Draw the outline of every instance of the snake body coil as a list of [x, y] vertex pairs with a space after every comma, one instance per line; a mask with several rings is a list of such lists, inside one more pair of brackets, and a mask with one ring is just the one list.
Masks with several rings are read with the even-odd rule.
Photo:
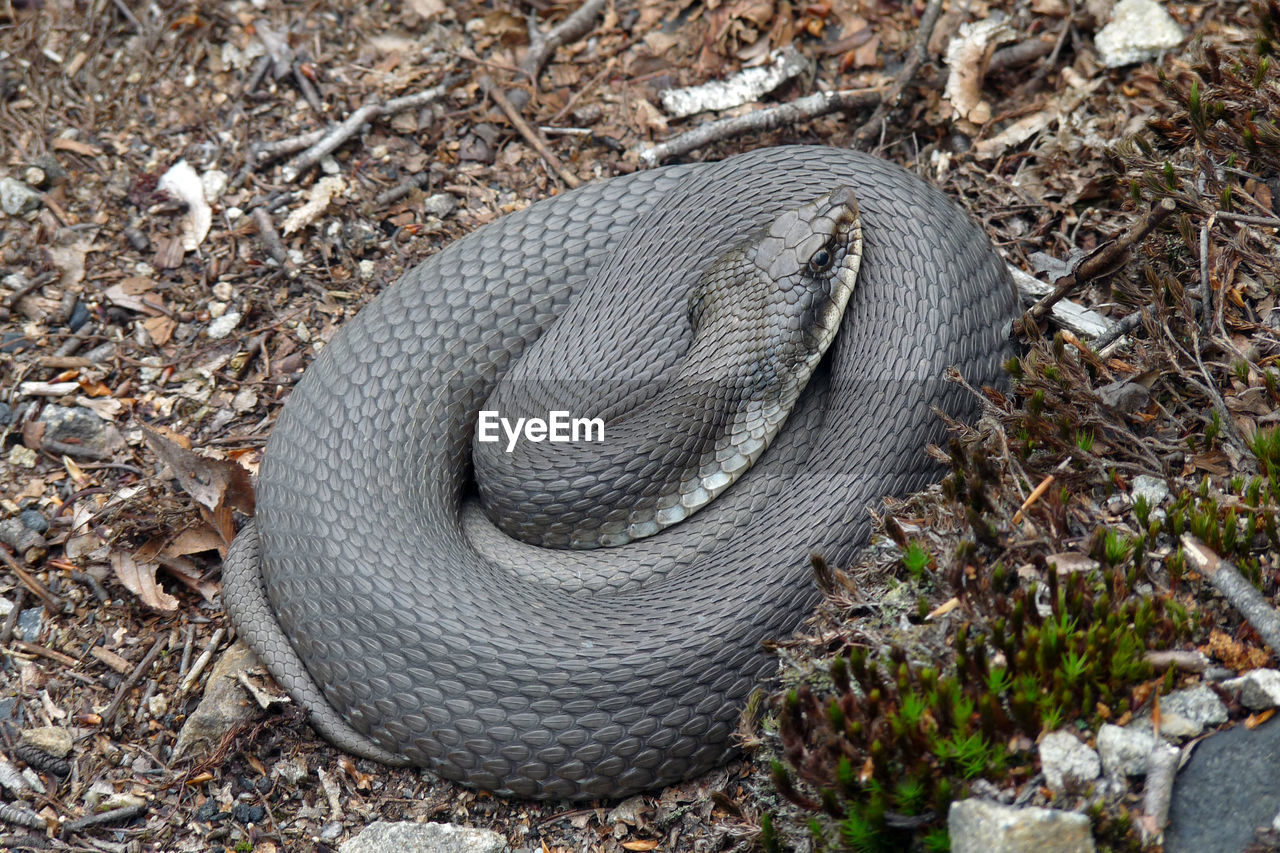
[[[405, 274], [342, 329], [298, 383], [276, 425], [260, 473], [257, 518], [240, 533], [224, 565], [224, 601], [239, 631], [326, 737], [348, 751], [389, 763], [424, 765], [450, 779], [521, 797], [615, 797], [685, 778], [726, 760], [741, 703], [775, 665], [759, 642], [792, 632], [817, 599], [807, 564], [811, 551], [842, 564], [868, 536], [867, 506], [925, 485], [938, 473], [922, 448], [945, 437], [933, 405], [964, 418], [974, 403], [941, 376], [952, 364], [974, 383], [996, 381], [1015, 300], [1007, 274], [982, 232], [939, 192], [895, 166], [863, 154], [826, 148], [762, 149], [718, 163], [675, 166], [595, 183], [533, 205], [476, 231]], [[583, 551], [542, 548], [504, 536], [479, 508], [469, 479], [477, 413], [528, 348], [562, 351], [562, 363], [588, 380], [625, 371], [628, 389], [675, 376], [690, 345], [687, 294], [709, 263], [758, 236], [779, 217], [843, 186], [852, 189], [862, 216], [862, 265], [835, 339], [766, 452], [722, 494], [674, 527], [618, 547]], [[561, 387], [571, 397], [595, 386], [587, 381]], [[564, 486], [595, 495], [566, 470]], [[591, 316], [590, 334], [572, 327]]]

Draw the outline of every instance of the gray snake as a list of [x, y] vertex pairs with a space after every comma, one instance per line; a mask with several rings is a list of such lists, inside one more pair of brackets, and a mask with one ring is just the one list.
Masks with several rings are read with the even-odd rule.
[[[932, 406], [965, 418], [976, 406], [965, 390], [941, 378], [954, 365], [974, 384], [997, 380], [1016, 301], [1007, 273], [982, 232], [943, 194], [896, 166], [863, 154], [829, 148], [766, 148], [717, 163], [673, 166], [594, 183], [540, 202], [479, 229], [412, 269], [344, 326], [302, 377], [276, 423], [260, 469], [257, 516], [239, 534], [224, 563], [224, 601], [237, 629], [323, 735], [347, 751], [388, 763], [422, 765], [447, 778], [508, 795], [550, 798], [617, 797], [690, 777], [728, 759], [738, 714], [749, 692], [777, 666], [760, 642], [792, 632], [817, 601], [808, 555], [845, 564], [869, 535], [868, 509], [884, 495], [919, 490], [938, 474], [922, 448], [946, 437]], [[648, 538], [597, 550], [548, 549], [509, 538], [479, 508], [470, 477], [477, 413], [501, 381], [561, 318], [593, 318], [590, 334], [570, 334], [572, 359], [587, 379], [622, 370], [635, 387], [669, 378], [689, 348], [686, 293], [708, 262], [757, 235], [779, 216], [843, 186], [854, 190], [864, 235], [861, 269], [835, 338], [768, 450], [730, 487], [691, 517]]]

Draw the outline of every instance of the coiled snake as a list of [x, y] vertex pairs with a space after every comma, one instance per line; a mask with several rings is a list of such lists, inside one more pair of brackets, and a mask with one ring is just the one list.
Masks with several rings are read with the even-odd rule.
[[[931, 406], [964, 418], [975, 403], [941, 374], [953, 364], [974, 384], [997, 380], [1016, 300], [1007, 273], [982, 232], [941, 193], [896, 166], [863, 154], [830, 148], [786, 147], [759, 150], [717, 163], [681, 165], [601, 181], [541, 202], [475, 231], [407, 273], [343, 327], [298, 383], [274, 428], [259, 476], [257, 517], [238, 536], [224, 564], [224, 599], [236, 627], [322, 733], [342, 749], [385, 762], [426, 766], [445, 777], [510, 795], [552, 798], [619, 796], [686, 778], [727, 760], [738, 713], [747, 695], [775, 666], [760, 640], [789, 634], [817, 601], [808, 555], [846, 563], [869, 535], [868, 505], [925, 486], [938, 472], [922, 450], [946, 435]], [[778, 429], [761, 456], [728, 487], [714, 470], [667, 480], [707, 504], [684, 512], [679, 498], [659, 497], [659, 509], [593, 521], [590, 504], [619, 491], [651, 499], [656, 491], [633, 482], [653, 465], [612, 480], [607, 456], [588, 477], [571, 468], [546, 488], [558, 496], [521, 515], [521, 489], [481, 487], [512, 500], [497, 518], [516, 532], [562, 510], [605, 543], [621, 530], [626, 544], [589, 550], [542, 547], [509, 537], [482, 511], [472, 480], [472, 448], [501, 457], [476, 443], [478, 412], [494, 399], [529, 408], [548, 401], [586, 407], [599, 391], [607, 427], [624, 428], [623, 410], [661, 400], [692, 353], [715, 360], [736, 347], [698, 344], [694, 324], [705, 308], [697, 293], [726, 257], [759, 259], [788, 282], [850, 260], [821, 255], [820, 247], [855, 250], [830, 232], [849, 188], [861, 213], [861, 264], [836, 335]], [[658, 462], [690, 452], [690, 470], [737, 452], [668, 436], [685, 406], [724, 381], [718, 364], [681, 403], [660, 405], [647, 453]], [[567, 447], [546, 446], [545, 466], [586, 464]], [[752, 368], [754, 388], [786, 385]], [[505, 376], [523, 382], [495, 393]], [[655, 516], [672, 523], [656, 533]]]

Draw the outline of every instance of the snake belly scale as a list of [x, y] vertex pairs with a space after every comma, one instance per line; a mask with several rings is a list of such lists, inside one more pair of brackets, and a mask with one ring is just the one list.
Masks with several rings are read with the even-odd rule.
[[[530, 206], [479, 229], [405, 274], [343, 327], [298, 383], [277, 421], [260, 470], [256, 518], [241, 531], [224, 562], [224, 601], [238, 630], [323, 735], [347, 751], [391, 764], [423, 765], [448, 778], [508, 795], [549, 798], [619, 797], [693, 776], [732, 755], [731, 733], [745, 698], [777, 666], [760, 641], [792, 632], [817, 601], [807, 559], [815, 551], [836, 565], [848, 561], [870, 533], [867, 509], [885, 495], [920, 489], [938, 475], [922, 448], [946, 437], [932, 406], [958, 417], [972, 416], [975, 402], [941, 375], [955, 365], [972, 384], [997, 381], [1016, 301], [1007, 272], [983, 233], [940, 192], [895, 165], [855, 152], [812, 146], [756, 150], [721, 162], [674, 166], [598, 182]], [[670, 375], [689, 346], [689, 323], [669, 313], [703, 268], [780, 217], [842, 186], [853, 189], [864, 238], [860, 270], [835, 339], [765, 454], [710, 504], [660, 533], [613, 548], [566, 550], [539, 547], [505, 536], [478, 506], [469, 481], [477, 412], [523, 353], [559, 322], [587, 311], [606, 318], [577, 354], [580, 363], [601, 362], [615, 349], [649, 378]]]

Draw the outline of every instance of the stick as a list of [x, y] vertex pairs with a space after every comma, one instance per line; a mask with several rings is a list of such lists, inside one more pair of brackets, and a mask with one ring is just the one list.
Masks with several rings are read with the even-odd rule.
[[532, 16], [529, 22], [530, 47], [520, 69], [532, 79], [536, 89], [536, 82], [542, 68], [557, 48], [562, 45], [576, 40], [588, 32], [605, 5], [605, 0], [587, 0], [579, 8], [558, 25], [545, 34], [538, 30]]
[[920, 68], [928, 57], [928, 42], [942, 12], [942, 0], [930, 0], [922, 14], [914, 42], [904, 64], [870, 118], [866, 120], [855, 134], [855, 144], [862, 148], [880, 133], [880, 128], [889, 114], [899, 106], [905, 89], [914, 79]]
[[1012, 518], [1012, 523], [1017, 524], [1021, 523], [1025, 511], [1037, 502], [1047, 491], [1053, 483], [1055, 479], [1054, 475], [1049, 474], [1041, 481], [1023, 502], [1019, 509]]
[[191, 669], [183, 679], [179, 688], [179, 693], [185, 693], [192, 687], [212, 658], [218, 646], [225, 634], [225, 629], [217, 628], [203, 651], [193, 664]]
[[538, 131], [527, 123], [518, 110], [486, 74], [477, 79], [478, 83], [501, 109], [518, 132], [539, 154], [565, 185], [571, 189], [580, 186], [580, 180], [565, 168]]
[[120, 685], [111, 703], [103, 713], [101, 725], [105, 727], [111, 727], [127, 694], [137, 683], [158, 657], [162, 650], [168, 643], [167, 636], [156, 641], [146, 654], [143, 659], [133, 671]]
[[62, 824], [61, 829], [65, 834], [73, 834], [94, 826], [130, 820], [146, 812], [146, 804], [120, 807], [98, 814], [92, 815]]
[[1184, 551], [1193, 564], [1212, 584], [1243, 616], [1274, 652], [1280, 653], [1280, 617], [1257, 588], [1244, 578], [1232, 563], [1220, 557], [1192, 534], [1186, 533], [1181, 538]]
[[287, 168], [285, 178], [291, 181], [316, 164], [362, 130], [366, 124], [379, 117], [423, 106], [443, 96], [452, 85], [452, 79], [448, 78], [431, 88], [415, 94], [392, 99], [384, 103], [371, 102], [357, 109], [341, 123], [325, 132], [319, 140], [292, 161]]
[[1158, 740], [1148, 757], [1144, 797], [1144, 813], [1139, 822], [1144, 839], [1149, 841], [1157, 839], [1162, 835], [1167, 822], [1175, 775], [1178, 769], [1181, 751], [1177, 748]]
[[688, 153], [712, 142], [748, 132], [769, 130], [785, 125], [839, 111], [867, 108], [879, 102], [884, 88], [875, 88], [816, 93], [787, 103], [754, 111], [740, 116], [713, 121], [661, 143], [634, 149], [634, 154], [645, 165], [654, 166], [670, 158]]
[[1176, 210], [1176, 204], [1171, 198], [1165, 198], [1149, 210], [1127, 230], [1112, 241], [1086, 257], [1072, 272], [1058, 280], [1053, 291], [1041, 299], [1026, 312], [1021, 319], [1023, 323], [1040, 321], [1049, 313], [1053, 306], [1075, 288], [1101, 274], [1120, 260], [1126, 251], [1142, 239]]
[[253, 210], [252, 217], [260, 239], [269, 256], [277, 262], [283, 268], [289, 264], [289, 259], [280, 237], [267, 211], [263, 207], [258, 207]]
[[26, 588], [40, 598], [50, 613], [62, 613], [64, 605], [62, 600], [52, 593], [33, 575], [20, 566], [9, 552], [8, 547], [0, 547], [0, 558], [18, 578]]

